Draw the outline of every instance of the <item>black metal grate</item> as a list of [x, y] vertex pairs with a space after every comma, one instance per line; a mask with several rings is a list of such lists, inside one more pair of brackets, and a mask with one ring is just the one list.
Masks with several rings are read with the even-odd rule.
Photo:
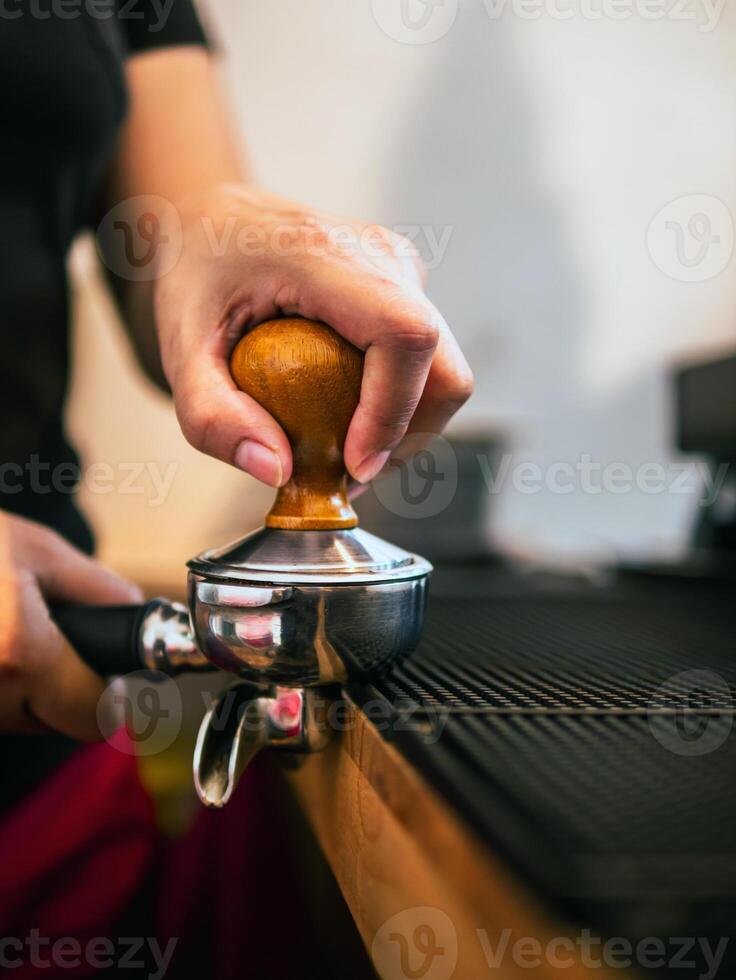
[[[702, 602], [676, 604], [665, 598], [648, 601], [582, 598], [439, 599], [430, 603], [424, 640], [419, 650], [379, 686], [389, 699], [404, 698], [432, 705], [440, 704], [456, 711], [561, 710], [584, 711], [648, 710], [654, 707], [681, 707], [686, 692], [697, 696], [697, 707], [711, 709], [731, 706], [728, 684], [736, 688], [736, 618], [730, 598], [704, 606]], [[692, 678], [677, 676], [694, 669], [714, 672], [723, 680], [703, 674], [694, 691]]]
[[[716, 749], [697, 757], [677, 753], [698, 742], [680, 742], [668, 719], [618, 716], [510, 716], [453, 718], [447, 726], [445, 747], [464, 760], [475, 776], [504, 788], [511, 798], [523, 799], [541, 832], [567, 851], [583, 855], [598, 852], [632, 855], [714, 853], [723, 855], [731, 850], [735, 860], [736, 780], [727, 776], [736, 772], [736, 743], [730, 717], [724, 714], [708, 718], [702, 733]], [[729, 886], [736, 898], [736, 865], [731, 861]]]
[[389, 677], [352, 692], [358, 700], [384, 699], [397, 709], [389, 736], [495, 848], [560, 912], [614, 935], [660, 935], [669, 928], [674, 934], [731, 935], [736, 915], [736, 737], [733, 708], [736, 685], [736, 613], [730, 592], [662, 586], [633, 595], [630, 590], [574, 595], [506, 595], [500, 598], [434, 598], [430, 604], [425, 638], [413, 656]]

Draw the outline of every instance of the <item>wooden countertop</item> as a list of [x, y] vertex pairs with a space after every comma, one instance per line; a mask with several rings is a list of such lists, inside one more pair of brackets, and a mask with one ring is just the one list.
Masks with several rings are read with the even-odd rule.
[[[309, 757], [288, 777], [330, 865], [376, 969], [384, 980], [419, 978], [426, 980], [474, 980], [491, 974], [509, 980], [563, 975], [572, 980], [588, 979], [592, 973], [575, 941], [579, 928], [557, 922], [455, 814], [393, 746], [384, 741], [365, 715], [348, 699], [346, 728], [324, 752]], [[632, 976], [630, 972], [600, 966], [594, 974], [602, 980]]]

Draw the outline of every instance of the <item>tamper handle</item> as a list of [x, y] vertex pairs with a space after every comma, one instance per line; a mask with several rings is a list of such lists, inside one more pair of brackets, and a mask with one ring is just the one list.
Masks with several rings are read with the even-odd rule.
[[301, 318], [283, 318], [262, 323], [243, 337], [234, 349], [231, 360], [231, 372], [238, 387], [257, 401], [280, 423], [290, 441], [294, 460], [292, 476], [287, 484], [279, 490], [274, 504], [265, 521], [267, 527], [298, 530], [351, 528], [357, 525], [357, 517], [347, 498], [347, 475], [343, 460], [343, 446], [350, 421], [358, 403], [363, 365], [362, 353], [325, 324]]

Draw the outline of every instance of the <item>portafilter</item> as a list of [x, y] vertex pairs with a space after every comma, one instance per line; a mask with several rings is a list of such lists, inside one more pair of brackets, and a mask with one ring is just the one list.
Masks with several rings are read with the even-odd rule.
[[55, 606], [51, 612], [74, 647], [91, 666], [105, 676], [152, 668], [171, 675], [183, 670], [222, 669], [240, 678], [216, 699], [202, 721], [195, 750], [194, 777], [199, 798], [209, 807], [226, 804], [246, 763], [264, 744], [302, 752], [320, 748], [327, 740], [326, 724], [318, 716], [315, 689], [384, 672], [416, 646], [422, 631], [431, 564], [360, 529], [348, 497], [342, 445], [359, 399], [363, 367], [363, 354], [324, 324], [295, 317], [267, 321], [247, 333], [234, 348], [230, 366], [236, 385], [263, 406], [283, 427], [293, 450], [292, 478], [279, 490], [262, 528], [223, 548], [207, 550], [188, 562], [188, 609], [160, 598], [136, 607]]

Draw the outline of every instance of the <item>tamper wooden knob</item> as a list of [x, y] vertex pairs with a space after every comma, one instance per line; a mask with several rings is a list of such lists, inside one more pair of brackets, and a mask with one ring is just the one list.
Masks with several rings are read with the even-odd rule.
[[267, 527], [298, 530], [351, 528], [357, 525], [357, 517], [347, 498], [347, 475], [343, 460], [343, 446], [350, 421], [358, 403], [363, 365], [363, 354], [324, 323], [298, 318], [283, 318], [262, 323], [243, 337], [234, 349], [231, 359], [231, 372], [238, 387], [259, 402], [282, 426], [291, 444], [294, 462], [291, 479], [278, 492], [275, 502], [265, 521]]

